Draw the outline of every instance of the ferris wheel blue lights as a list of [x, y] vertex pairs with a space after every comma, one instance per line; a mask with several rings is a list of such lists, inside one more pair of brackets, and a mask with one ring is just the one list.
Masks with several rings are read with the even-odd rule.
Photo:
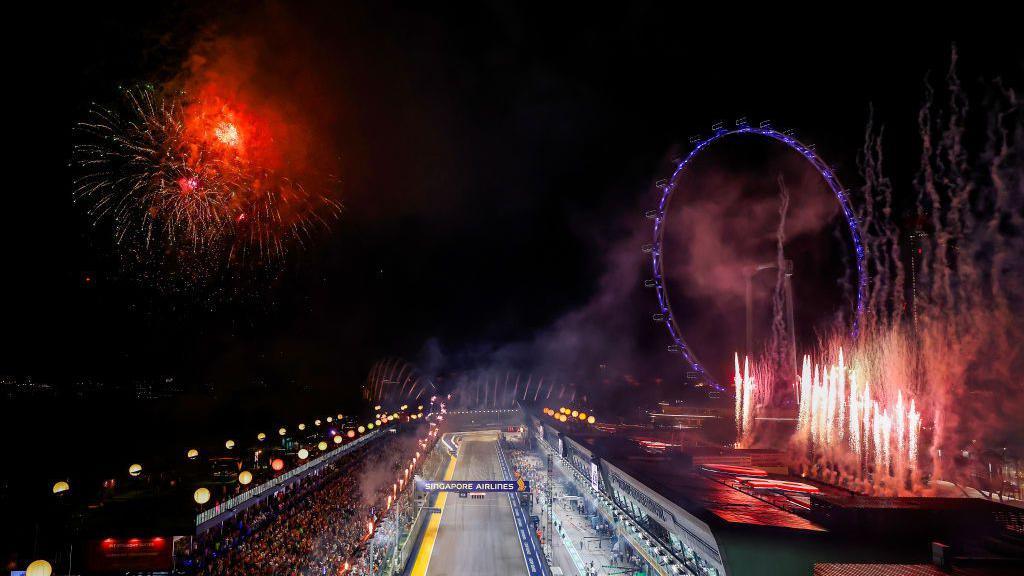
[[657, 208], [646, 211], [645, 216], [653, 221], [653, 243], [644, 246], [644, 252], [650, 254], [653, 278], [644, 284], [656, 289], [659, 308], [653, 316], [658, 322], [664, 323], [674, 343], [668, 347], [668, 351], [679, 354], [708, 384], [719, 390], [724, 390], [704, 369], [693, 352], [686, 343], [672, 310], [664, 278], [662, 250], [667, 207], [671, 199], [681, 186], [680, 177], [693, 158], [710, 145], [724, 138], [739, 135], [758, 136], [781, 142], [804, 157], [815, 168], [834, 194], [843, 212], [854, 248], [857, 272], [857, 288], [855, 310], [851, 325], [852, 337], [857, 336], [864, 305], [867, 283], [865, 255], [858, 223], [850, 204], [847, 192], [840, 183], [833, 169], [818, 155], [813, 146], [804, 144], [795, 138], [791, 130], [781, 131], [776, 130], [766, 121], [753, 128], [745, 119], [741, 119], [733, 129], [726, 128], [722, 122], [712, 126], [712, 136], [691, 138], [692, 149], [677, 164], [671, 178], [657, 182], [656, 186], [661, 192]]

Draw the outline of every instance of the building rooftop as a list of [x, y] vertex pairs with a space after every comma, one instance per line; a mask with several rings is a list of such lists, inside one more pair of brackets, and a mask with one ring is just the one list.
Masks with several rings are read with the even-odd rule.
[[634, 460], [619, 461], [611, 459], [611, 463], [694, 515], [708, 521], [708, 512], [721, 522], [808, 531], [825, 531], [824, 527], [820, 526], [801, 516], [783, 509], [769, 501], [744, 492], [724, 482], [718, 481], [695, 471], [675, 466], [668, 460], [662, 462]]

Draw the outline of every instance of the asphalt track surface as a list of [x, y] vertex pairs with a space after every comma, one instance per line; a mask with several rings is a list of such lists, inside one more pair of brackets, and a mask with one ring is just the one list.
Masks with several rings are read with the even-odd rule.
[[[528, 574], [510, 503], [506, 493], [490, 493], [481, 498], [459, 498], [457, 494], [448, 494], [436, 538], [426, 572], [427, 576], [512, 576]], [[497, 455], [497, 432], [464, 434], [452, 480], [486, 480], [503, 478]]]

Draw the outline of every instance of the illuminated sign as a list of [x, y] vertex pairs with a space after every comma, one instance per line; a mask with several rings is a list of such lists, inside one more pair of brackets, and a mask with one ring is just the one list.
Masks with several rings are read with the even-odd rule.
[[170, 540], [162, 537], [148, 538], [108, 539], [87, 542], [86, 551], [86, 565], [90, 572], [161, 571], [169, 571], [172, 567], [172, 548]]
[[529, 482], [522, 479], [505, 481], [501, 480], [485, 480], [435, 481], [417, 480], [417, 490], [429, 492], [530, 492]]

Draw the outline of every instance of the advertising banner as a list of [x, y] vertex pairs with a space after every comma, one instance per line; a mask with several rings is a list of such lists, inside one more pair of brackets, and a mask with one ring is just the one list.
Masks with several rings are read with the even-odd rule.
[[529, 482], [522, 479], [514, 480], [469, 480], [447, 481], [430, 481], [417, 479], [416, 486], [418, 490], [428, 492], [530, 492]]

